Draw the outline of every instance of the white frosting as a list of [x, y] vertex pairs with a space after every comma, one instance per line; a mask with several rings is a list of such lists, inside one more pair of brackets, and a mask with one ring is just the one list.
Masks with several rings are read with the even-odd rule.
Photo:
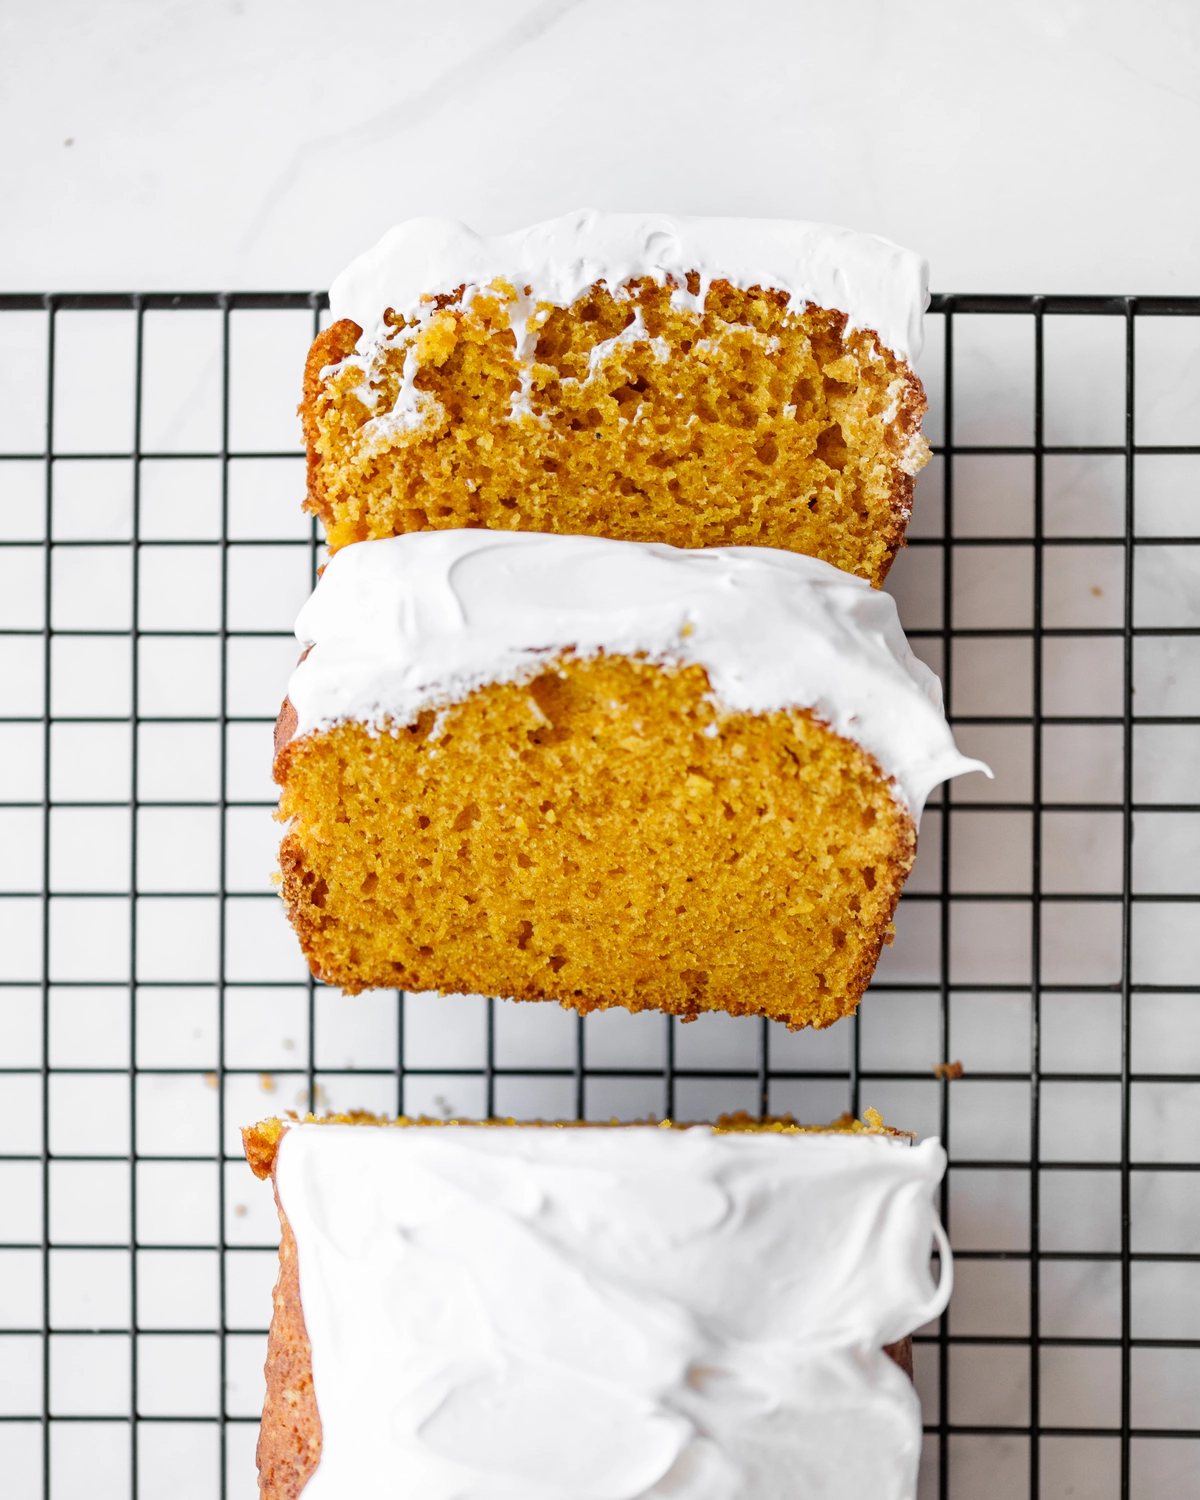
[[[509, 1500], [912, 1500], [921, 1442], [920, 1408], [911, 1383], [881, 1350], [941, 1312], [950, 1291], [950, 1256], [931, 1202], [946, 1159], [936, 1139], [906, 1150], [887, 1137], [714, 1133], [708, 1128], [365, 1127], [301, 1124], [282, 1138], [275, 1180], [298, 1246], [300, 1287], [322, 1433], [322, 1455], [304, 1500]], [[942, 1251], [941, 1286], [932, 1285], [928, 1261], [935, 1234]]]
[[422, 532], [354, 544], [336, 553], [297, 620], [296, 637], [311, 651], [292, 675], [287, 693], [297, 713], [297, 736], [353, 719], [380, 729], [412, 723], [422, 709], [455, 703], [486, 683], [527, 680], [544, 670], [548, 659], [570, 648], [584, 658], [602, 652], [704, 667], [719, 708], [757, 713], [802, 706], [871, 753], [915, 818], [933, 787], [958, 773], [987, 767], [960, 754], [943, 715], [939, 680], [908, 648], [892, 597], [822, 561], [787, 551], [756, 547], [694, 549], [576, 536], [472, 529]]
[[[884, 346], [911, 363], [921, 353], [923, 312], [928, 303], [928, 267], [921, 257], [877, 236], [804, 221], [669, 216], [662, 214], [608, 214], [583, 209], [509, 234], [487, 239], [454, 219], [427, 217], [400, 223], [336, 278], [329, 293], [332, 317], [353, 319], [373, 341], [386, 308], [408, 318], [422, 312], [422, 300], [465, 286], [468, 300], [473, 291], [503, 279], [521, 294], [515, 321], [522, 322], [530, 304], [568, 306], [599, 280], [615, 291], [633, 278], [651, 277], [661, 286], [670, 278], [677, 284], [672, 304], [702, 311], [710, 283], [719, 277], [742, 289], [757, 285], [787, 292], [794, 307], [808, 302], [845, 313], [851, 328], [875, 330]], [[683, 279], [690, 270], [700, 274], [699, 294], [689, 296]]]

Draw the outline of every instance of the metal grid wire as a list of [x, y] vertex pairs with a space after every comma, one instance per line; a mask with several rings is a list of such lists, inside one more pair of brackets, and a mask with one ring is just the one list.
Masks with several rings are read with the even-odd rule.
[[941, 1205], [958, 1257], [958, 1289], [949, 1314], [917, 1335], [917, 1377], [927, 1419], [923, 1496], [1184, 1496], [1200, 1482], [1200, 995], [1195, 772], [1200, 766], [1200, 299], [935, 296], [924, 373], [936, 459], [920, 483], [910, 543], [889, 580], [916, 650], [940, 672], [959, 742], [997, 768], [933, 798], [891, 948], [857, 1017], [819, 1035], [715, 1016], [690, 1025], [615, 1012], [583, 1020], [554, 1008], [386, 993], [344, 1000], [306, 977], [270, 886], [269, 730], [294, 649], [289, 624], [322, 556], [319, 528], [300, 517], [296, 371], [327, 304], [316, 294], [0, 296], [0, 753], [4, 863], [0, 900], [0, 1466], [9, 1496], [214, 1500], [255, 1494], [252, 1454], [276, 1237], [269, 1197], [239, 1159], [237, 1126], [282, 1108], [320, 1107], [598, 1118], [774, 1109], [815, 1120], [874, 1103], [894, 1122], [941, 1135], [952, 1157]]

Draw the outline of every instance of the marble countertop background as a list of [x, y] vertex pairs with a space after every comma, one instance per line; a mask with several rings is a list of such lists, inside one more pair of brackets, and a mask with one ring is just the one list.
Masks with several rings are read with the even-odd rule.
[[1192, 178], [1200, 132], [1200, 7], [1191, 0], [915, 0], [536, 0], [341, 0], [336, 7], [310, 0], [51, 0], [0, 7], [0, 191], [0, 285], [13, 290], [318, 288], [395, 221], [416, 213], [450, 213], [493, 233], [576, 207], [817, 218], [881, 233], [928, 254], [937, 290], [1153, 293], [1195, 290], [1200, 263], [1200, 202]]

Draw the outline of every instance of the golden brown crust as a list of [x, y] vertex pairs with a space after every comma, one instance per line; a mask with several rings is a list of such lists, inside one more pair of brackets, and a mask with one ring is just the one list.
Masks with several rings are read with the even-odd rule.
[[[281, 1228], [278, 1278], [273, 1293], [273, 1309], [265, 1368], [266, 1392], [256, 1454], [261, 1500], [296, 1500], [320, 1462], [322, 1432], [312, 1378], [311, 1347], [307, 1333], [300, 1294], [297, 1250], [294, 1234], [275, 1193]], [[276, 1120], [277, 1140], [284, 1127]], [[258, 1175], [264, 1175], [254, 1161], [250, 1163]]]
[[562, 658], [529, 684], [490, 684], [460, 703], [394, 733], [375, 734], [355, 722], [287, 742], [275, 761], [283, 818], [292, 820], [280, 852], [283, 899], [314, 974], [352, 993], [380, 987], [500, 994], [516, 999], [555, 1000], [584, 1012], [613, 1005], [693, 1016], [708, 1008], [823, 1026], [852, 1011], [870, 979], [916, 847], [914, 826], [869, 755], [803, 711], [724, 715], [713, 704], [703, 668], [670, 669], [622, 656], [581, 660]]
[[[319, 378], [359, 337], [357, 325], [333, 325], [308, 360], [302, 410], [311, 471], [307, 506], [325, 519], [331, 552], [350, 542], [418, 530], [471, 526], [595, 535], [692, 547], [756, 543], [809, 553], [882, 584], [911, 514], [913, 476], [929, 455], [919, 429], [926, 402], [919, 379], [868, 330], [849, 331], [843, 314], [811, 305], [796, 312], [781, 291], [713, 282], [702, 315], [670, 307], [671, 288], [646, 280], [616, 299], [599, 283], [568, 309], [539, 305], [540, 333], [533, 356], [519, 363], [509, 313], [516, 291], [500, 282], [463, 305], [459, 295], [440, 296], [422, 325], [392, 319], [393, 334], [350, 365]], [[635, 303], [646, 337], [628, 342], [619, 337], [634, 319]], [[390, 421], [401, 390], [415, 420]]]
[[327, 526], [332, 522], [332, 510], [325, 498], [321, 485], [321, 469], [316, 446], [320, 435], [315, 406], [322, 387], [321, 371], [328, 366], [338, 364], [352, 352], [363, 331], [350, 319], [340, 319], [317, 335], [307, 356], [303, 382], [303, 396], [298, 411], [301, 418], [307, 451], [307, 492], [306, 509], [320, 516]]
[[261, 1180], [269, 1178], [274, 1170], [279, 1144], [287, 1128], [287, 1122], [277, 1117], [271, 1117], [253, 1125], [242, 1127], [241, 1134], [245, 1157], [255, 1176]]
[[277, 758], [294, 735], [298, 721], [297, 711], [289, 698], [284, 698], [274, 729], [274, 753]]
[[884, 1353], [888, 1355], [904, 1372], [912, 1381], [913, 1377], [913, 1347], [911, 1335], [895, 1343], [883, 1346]]
[[[839, 1134], [883, 1135], [914, 1140], [912, 1133], [886, 1126], [879, 1112], [869, 1107], [861, 1120], [847, 1113], [826, 1125], [802, 1125], [791, 1115], [752, 1117], [746, 1110], [719, 1115], [715, 1122], [660, 1121], [653, 1117], [645, 1120], [597, 1122], [576, 1120], [520, 1121], [507, 1117], [482, 1120], [377, 1115], [368, 1111], [328, 1112], [321, 1117], [309, 1112], [302, 1123], [404, 1128], [437, 1128], [531, 1126], [549, 1129], [607, 1129], [651, 1125], [657, 1128], [687, 1129], [696, 1124], [705, 1124], [718, 1133]], [[264, 1181], [273, 1175], [282, 1137], [299, 1118], [293, 1114], [286, 1119], [272, 1116], [241, 1129], [244, 1152], [255, 1176]]]

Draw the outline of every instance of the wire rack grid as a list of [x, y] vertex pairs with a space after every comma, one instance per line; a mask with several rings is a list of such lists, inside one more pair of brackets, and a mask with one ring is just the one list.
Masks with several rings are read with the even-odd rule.
[[927, 1421], [921, 1494], [930, 1497], [1166, 1496], [1194, 1493], [1200, 1473], [1200, 987], [1195, 774], [1200, 760], [1200, 299], [935, 296], [924, 364], [935, 458], [922, 479], [908, 547], [888, 580], [916, 650], [940, 672], [959, 743], [995, 766], [996, 782], [970, 777], [932, 799], [897, 931], [858, 1017], [819, 1035], [709, 1016], [690, 1026], [617, 1012], [587, 1018], [471, 996], [333, 995], [306, 976], [273, 891], [269, 730], [295, 649], [289, 625], [321, 562], [320, 529], [303, 517], [295, 373], [327, 306], [323, 293], [0, 296], [0, 763], [3, 767], [0, 991], [0, 1468], [13, 1497], [213, 1500], [254, 1495], [253, 1449], [276, 1236], [270, 1197], [239, 1160], [237, 1126], [285, 1107], [597, 1118], [772, 1109], [816, 1120], [874, 1103], [894, 1122], [943, 1137], [952, 1158], [941, 1205], [958, 1257], [958, 1291], [947, 1315], [917, 1335], [917, 1378]]

